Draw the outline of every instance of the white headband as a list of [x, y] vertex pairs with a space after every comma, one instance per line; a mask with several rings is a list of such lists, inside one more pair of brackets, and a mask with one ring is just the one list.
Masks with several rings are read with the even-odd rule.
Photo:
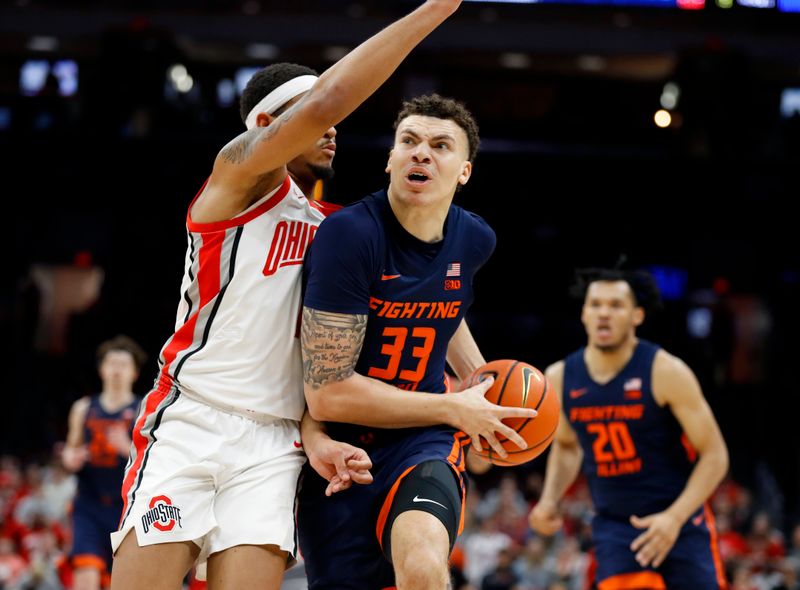
[[264, 112], [271, 115], [282, 106], [300, 94], [311, 89], [319, 77], [312, 75], [302, 75], [288, 81], [276, 88], [257, 103], [249, 113], [246, 119], [246, 126], [248, 130], [256, 127], [256, 121], [258, 114]]

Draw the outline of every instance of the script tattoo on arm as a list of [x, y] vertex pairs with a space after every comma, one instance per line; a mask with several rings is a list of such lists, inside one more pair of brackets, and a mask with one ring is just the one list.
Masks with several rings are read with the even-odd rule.
[[305, 97], [293, 105], [275, 119], [266, 127], [256, 127], [243, 133], [223, 148], [220, 154], [225, 161], [232, 164], [240, 164], [248, 159], [257, 142], [268, 142], [274, 137], [283, 125], [284, 125], [295, 115], [298, 108], [304, 101]]
[[305, 383], [315, 389], [332, 382], [344, 380], [353, 374], [364, 340], [367, 322], [367, 315], [324, 312], [304, 307], [303, 312], [301, 335], [301, 343], [303, 359], [303, 373]]

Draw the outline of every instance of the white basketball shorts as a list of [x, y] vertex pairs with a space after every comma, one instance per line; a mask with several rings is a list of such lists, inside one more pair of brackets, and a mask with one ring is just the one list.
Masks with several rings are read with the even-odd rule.
[[133, 431], [131, 451], [123, 483], [124, 508], [118, 531], [110, 534], [114, 553], [132, 528], [140, 546], [172, 542], [193, 541], [202, 549], [197, 563], [199, 572], [203, 572], [209, 555], [237, 545], [276, 545], [294, 557], [297, 552], [294, 515], [295, 494], [300, 470], [305, 461], [297, 421], [281, 419], [266, 424], [222, 411], [178, 393], [177, 389], [162, 387], [151, 392], [144, 400]]

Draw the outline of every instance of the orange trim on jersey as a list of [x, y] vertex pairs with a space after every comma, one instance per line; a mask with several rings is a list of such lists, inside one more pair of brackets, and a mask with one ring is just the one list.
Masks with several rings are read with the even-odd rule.
[[680, 439], [688, 458], [691, 463], [694, 463], [697, 459], [697, 452], [690, 441], [685, 433], [683, 433]]
[[459, 518], [459, 523], [457, 532], [457, 536], [462, 534], [464, 528], [466, 508], [466, 489], [463, 483], [462, 478], [457, 467], [451, 463], [449, 463], [450, 467], [455, 471], [458, 479], [461, 493], [461, 510]]
[[716, 528], [715, 518], [709, 504], [705, 503], [703, 507], [706, 524], [710, 534], [711, 551], [714, 564], [717, 581], [720, 590], [727, 590], [728, 586], [725, 576], [725, 570], [719, 550], [718, 535]]
[[101, 558], [92, 554], [79, 554], [71, 557], [71, 562], [74, 569], [90, 568], [99, 570], [101, 574], [106, 572], [106, 562]]
[[136, 424], [132, 433], [132, 443], [135, 447], [136, 451], [136, 457], [133, 463], [127, 471], [123, 483], [121, 493], [123, 501], [123, 507], [119, 525], [121, 526], [128, 509], [128, 499], [129, 493], [136, 479], [144, 458], [149, 439], [142, 434], [141, 431], [147, 419], [156, 411], [171, 390], [160, 385], [157, 389], [150, 393], [146, 400], [146, 406]]
[[667, 590], [667, 587], [661, 575], [651, 571], [643, 571], [641, 572], [615, 575], [605, 579], [598, 583], [598, 590]]
[[192, 201], [187, 212], [186, 224], [189, 231], [197, 233], [219, 232], [234, 227], [242, 225], [248, 222], [273, 208], [288, 194], [291, 183], [288, 174], [274, 195], [254, 209], [245, 214], [234, 217], [228, 220], [208, 223], [196, 223], [191, 220], [191, 209], [205, 187], [208, 181], [206, 182]]

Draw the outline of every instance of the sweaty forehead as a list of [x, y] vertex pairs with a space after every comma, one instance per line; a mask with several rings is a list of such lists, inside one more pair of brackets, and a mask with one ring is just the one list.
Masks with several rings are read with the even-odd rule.
[[451, 136], [455, 141], [466, 143], [468, 140], [465, 132], [455, 121], [448, 119], [442, 119], [434, 117], [417, 115], [411, 115], [402, 120], [396, 129], [398, 135], [404, 132], [411, 132], [424, 139], [428, 139], [443, 136]]

